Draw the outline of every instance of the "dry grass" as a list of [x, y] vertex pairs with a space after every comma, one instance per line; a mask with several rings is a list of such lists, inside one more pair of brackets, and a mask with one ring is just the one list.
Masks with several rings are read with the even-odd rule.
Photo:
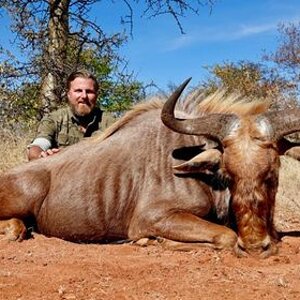
[[300, 216], [300, 162], [290, 157], [285, 156], [281, 158], [281, 166], [279, 180], [279, 188], [277, 196], [276, 208], [275, 213], [275, 222], [277, 230], [299, 230]]
[[14, 134], [13, 132], [5, 129], [0, 129], [0, 173], [6, 170], [22, 163], [26, 161], [26, 146], [31, 142], [32, 133], [28, 132], [23, 136]]

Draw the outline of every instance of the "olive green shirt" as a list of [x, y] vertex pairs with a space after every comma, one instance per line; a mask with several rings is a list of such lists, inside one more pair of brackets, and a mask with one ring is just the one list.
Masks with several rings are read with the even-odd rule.
[[[64, 147], [74, 144], [78, 142], [85, 137], [89, 137], [95, 134], [100, 132], [109, 126], [114, 122], [114, 118], [107, 113], [103, 113], [99, 108], [95, 108], [92, 112], [88, 117], [81, 118], [74, 115], [70, 107], [64, 107], [52, 112], [41, 120], [36, 138], [44, 138], [48, 140], [51, 144], [51, 148], [55, 148]], [[30, 145], [34, 145], [34, 141], [33, 143]]]

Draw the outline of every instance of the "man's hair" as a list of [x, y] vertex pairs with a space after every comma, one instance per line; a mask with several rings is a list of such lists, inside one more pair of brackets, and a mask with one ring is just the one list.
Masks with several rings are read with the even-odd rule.
[[68, 76], [67, 81], [67, 91], [69, 91], [70, 90], [71, 82], [75, 80], [77, 78], [81, 78], [92, 79], [94, 82], [95, 91], [98, 92], [99, 86], [98, 82], [95, 76], [91, 73], [85, 70], [81, 70], [73, 72]]

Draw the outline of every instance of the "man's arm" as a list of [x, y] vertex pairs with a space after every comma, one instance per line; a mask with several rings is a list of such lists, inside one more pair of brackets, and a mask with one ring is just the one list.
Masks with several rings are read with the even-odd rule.
[[60, 151], [56, 148], [51, 148], [51, 144], [48, 139], [44, 138], [38, 137], [28, 146], [27, 155], [29, 161], [32, 160], [39, 158], [46, 157], [50, 155], [52, 155]]
[[52, 148], [57, 128], [56, 127], [55, 117], [51, 114], [42, 119], [40, 125], [39, 124], [37, 136], [29, 146], [28, 144], [27, 150], [27, 154], [28, 160], [31, 160], [48, 156], [58, 152], [59, 150], [55, 148]]
[[27, 150], [27, 156], [29, 161], [36, 159], [41, 157], [41, 153], [44, 151], [38, 146], [30, 146]]

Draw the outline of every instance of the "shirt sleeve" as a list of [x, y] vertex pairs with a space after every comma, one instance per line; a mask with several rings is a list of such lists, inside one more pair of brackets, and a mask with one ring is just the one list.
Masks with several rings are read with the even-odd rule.
[[47, 147], [47, 149], [46, 150], [50, 148], [55, 147], [55, 141], [57, 132], [57, 128], [55, 120], [55, 116], [52, 115], [54, 114], [48, 114], [50, 115], [44, 117], [41, 121], [38, 127], [37, 134], [33, 142], [30, 146], [34, 143], [39, 143], [35, 145]]
[[42, 137], [38, 137], [37, 139], [36, 137], [30, 145], [29, 144], [27, 148], [29, 148], [33, 146], [37, 146], [41, 148], [44, 152], [45, 151], [51, 148], [51, 144], [48, 139]]

